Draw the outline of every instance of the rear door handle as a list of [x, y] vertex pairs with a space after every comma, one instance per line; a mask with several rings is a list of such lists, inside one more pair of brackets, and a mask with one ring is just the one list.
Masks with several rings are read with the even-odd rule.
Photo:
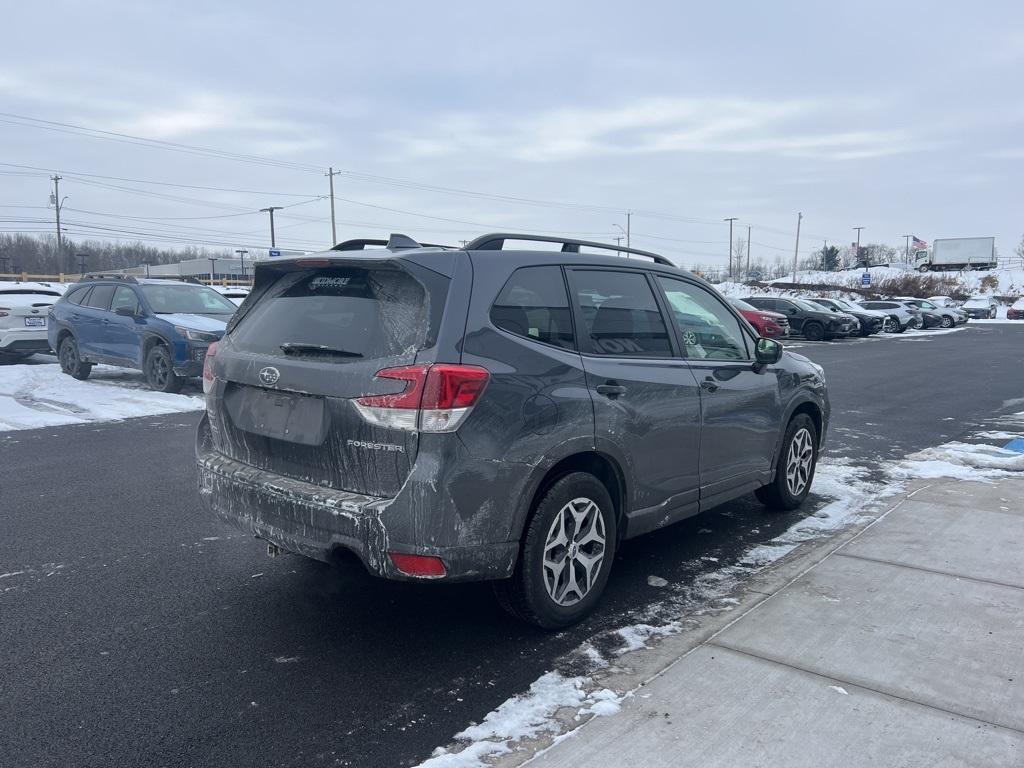
[[627, 389], [623, 386], [613, 382], [607, 382], [597, 386], [596, 389], [597, 392], [610, 398], [614, 398], [626, 393]]
[[700, 385], [701, 388], [710, 393], [712, 393], [718, 390], [719, 386], [714, 380], [709, 377], [702, 381]]

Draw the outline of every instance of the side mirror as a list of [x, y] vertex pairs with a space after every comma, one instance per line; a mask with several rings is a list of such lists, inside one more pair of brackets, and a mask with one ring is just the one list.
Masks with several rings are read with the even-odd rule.
[[115, 314], [126, 317], [135, 317], [137, 313], [135, 308], [128, 306], [120, 306], [115, 309]]
[[758, 366], [763, 366], [777, 363], [781, 358], [783, 351], [783, 345], [776, 340], [762, 337], [757, 340], [755, 351], [755, 359]]

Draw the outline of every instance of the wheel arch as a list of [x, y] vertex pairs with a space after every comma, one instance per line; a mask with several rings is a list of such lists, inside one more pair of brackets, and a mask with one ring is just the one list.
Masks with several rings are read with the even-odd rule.
[[782, 449], [782, 441], [791, 422], [798, 414], [805, 414], [809, 416], [814, 424], [816, 432], [816, 447], [820, 450], [823, 438], [824, 420], [824, 411], [822, 405], [813, 398], [807, 395], [792, 402], [788, 407], [784, 417], [781, 421], [774, 454], [772, 458], [773, 476], [778, 457]]

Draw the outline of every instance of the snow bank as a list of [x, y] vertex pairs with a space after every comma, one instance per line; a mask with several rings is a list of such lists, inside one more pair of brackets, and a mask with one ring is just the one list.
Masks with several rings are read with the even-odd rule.
[[141, 373], [111, 366], [95, 366], [89, 380], [79, 381], [62, 373], [57, 364], [27, 365], [0, 365], [0, 431], [19, 430], [193, 411], [204, 408], [204, 401], [196, 386], [190, 394], [170, 394], [154, 392], [147, 389]]

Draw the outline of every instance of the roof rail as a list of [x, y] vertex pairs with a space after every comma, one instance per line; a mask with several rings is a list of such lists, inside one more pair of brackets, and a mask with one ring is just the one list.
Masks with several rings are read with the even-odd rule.
[[127, 282], [137, 282], [135, 276], [122, 273], [105, 273], [100, 272], [96, 273], [88, 273], [82, 276], [81, 280], [89, 280], [112, 279], [123, 280]]
[[330, 250], [344, 251], [365, 250], [367, 246], [382, 246], [387, 250], [393, 250], [410, 249], [426, 247], [449, 249], [453, 247], [444, 245], [424, 243], [420, 243], [409, 237], [401, 234], [393, 233], [388, 240], [372, 239], [352, 239], [334, 245]]
[[503, 250], [504, 242], [510, 240], [544, 242], [562, 245], [561, 252], [566, 253], [578, 253], [581, 246], [641, 256], [652, 259], [655, 263], [675, 267], [676, 265], [665, 257], [655, 253], [634, 248], [598, 242], [559, 237], [527, 234], [499, 233], [492, 233], [478, 237], [467, 244], [463, 250]]

